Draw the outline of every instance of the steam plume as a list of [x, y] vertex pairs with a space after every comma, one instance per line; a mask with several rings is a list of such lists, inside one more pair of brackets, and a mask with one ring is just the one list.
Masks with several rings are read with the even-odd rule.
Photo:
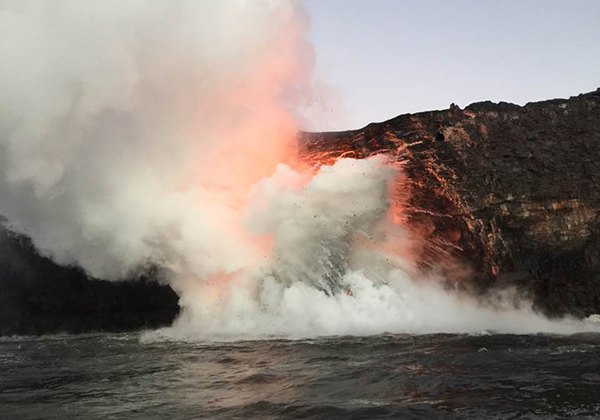
[[0, 79], [0, 213], [7, 217], [13, 229], [29, 235], [39, 250], [62, 264], [78, 264], [95, 277], [117, 279], [132, 276], [148, 264], [162, 264], [177, 272], [190, 272], [201, 277], [213, 272], [236, 270], [250, 257], [249, 247], [232, 234], [240, 202], [251, 184], [273, 171], [276, 163], [288, 161], [296, 130], [294, 111], [305, 101], [312, 60], [311, 48], [305, 39], [308, 22], [298, 1], [255, 1], [229, 0], [214, 2], [180, 1], [84, 2], [68, 0], [45, 3], [18, 0], [3, 2], [0, 11], [0, 53], [2, 60]]

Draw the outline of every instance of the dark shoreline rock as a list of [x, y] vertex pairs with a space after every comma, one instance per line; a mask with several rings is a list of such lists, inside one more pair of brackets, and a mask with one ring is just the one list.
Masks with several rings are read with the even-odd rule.
[[13, 234], [0, 226], [0, 335], [34, 335], [56, 333], [79, 333], [95, 331], [119, 332], [170, 325], [179, 313], [178, 297], [170, 287], [147, 278], [141, 278], [133, 281], [111, 282], [88, 278], [82, 270], [74, 267], [60, 267], [50, 260], [38, 255], [27, 238]]
[[[418, 261], [425, 270], [445, 255], [447, 276], [482, 292], [492, 287], [513, 285], [530, 294], [539, 309], [550, 315], [570, 314], [585, 316], [600, 312], [600, 90], [593, 92], [566, 99], [549, 100], [520, 106], [506, 103], [478, 102], [461, 109], [453, 104], [446, 110], [401, 115], [388, 121], [370, 124], [359, 130], [323, 133], [302, 133], [298, 136], [306, 158], [342, 155], [359, 158], [380, 153], [390, 153], [403, 163], [408, 200], [405, 211], [408, 225], [415, 237], [425, 239]], [[470, 267], [469, 274], [458, 267]]]

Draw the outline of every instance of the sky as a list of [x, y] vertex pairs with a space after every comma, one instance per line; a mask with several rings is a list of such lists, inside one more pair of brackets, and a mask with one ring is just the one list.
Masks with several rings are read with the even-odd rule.
[[304, 0], [311, 19], [311, 37], [316, 53], [316, 79], [325, 86], [321, 100], [327, 104], [328, 112], [316, 124], [319, 130], [338, 130], [358, 128], [375, 121], [382, 121], [404, 113], [447, 108], [453, 102], [463, 108], [473, 102], [485, 100], [514, 102], [521, 105], [531, 101], [572, 96], [600, 88], [600, 0], [594, 0], [365, 0]]

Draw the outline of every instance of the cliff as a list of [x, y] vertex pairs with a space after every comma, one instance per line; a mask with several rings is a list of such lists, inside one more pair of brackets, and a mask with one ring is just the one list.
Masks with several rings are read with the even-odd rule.
[[452, 280], [480, 291], [511, 284], [531, 294], [538, 308], [550, 314], [572, 313], [582, 316], [600, 312], [600, 89], [568, 99], [557, 99], [519, 106], [507, 103], [478, 102], [461, 109], [453, 103], [448, 110], [402, 115], [385, 122], [370, 124], [362, 129], [343, 132], [299, 134], [307, 158], [341, 155], [360, 158], [379, 153], [389, 153], [402, 163], [406, 177], [405, 187], [409, 197], [404, 210], [409, 228], [416, 238], [423, 238], [423, 246], [419, 252], [418, 260], [424, 270], [436, 265]]
[[122, 331], [146, 328], [154, 328], [171, 324], [179, 311], [177, 295], [168, 287], [147, 279], [139, 279], [121, 282], [112, 282], [90, 279], [79, 269], [71, 267], [62, 267], [45, 258], [38, 255], [27, 238], [17, 236], [5, 230], [0, 225], [0, 335], [25, 334], [40, 334], [66, 332], [75, 333], [94, 331]]

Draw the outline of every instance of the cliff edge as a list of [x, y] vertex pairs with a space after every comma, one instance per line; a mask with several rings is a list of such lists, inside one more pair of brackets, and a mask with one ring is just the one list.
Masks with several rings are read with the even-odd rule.
[[402, 162], [407, 179], [408, 201], [405, 211], [409, 228], [425, 241], [418, 262], [426, 269], [445, 255], [455, 268], [445, 267], [448, 277], [462, 277], [480, 290], [506, 285], [513, 285], [531, 294], [537, 307], [549, 314], [571, 313], [582, 317], [600, 311], [600, 90], [574, 97], [531, 103], [521, 106], [507, 103], [477, 102], [462, 109], [453, 104], [447, 110], [401, 115], [388, 121], [371, 124], [359, 130], [325, 133], [300, 133], [299, 138], [306, 156], [341, 155], [360, 158], [379, 153], [389, 153]]

